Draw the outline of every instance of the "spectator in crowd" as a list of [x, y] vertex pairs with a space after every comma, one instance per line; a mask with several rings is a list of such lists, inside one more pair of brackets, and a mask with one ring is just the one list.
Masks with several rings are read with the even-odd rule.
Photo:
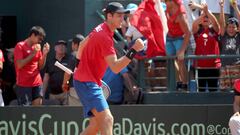
[[[125, 35], [126, 38], [128, 43], [128, 47], [129, 49], [131, 44], [132, 45], [136, 39], [141, 38], [143, 38], [143, 36], [135, 27], [131, 25], [130, 21], [135, 11], [136, 11], [138, 7], [139, 6], [134, 3], [129, 3], [126, 8], [127, 9], [131, 12], [128, 15], [127, 13], [127, 18], [126, 20], [128, 27], [126, 32]], [[136, 75], [138, 70], [137, 67], [138, 63], [137, 59], [133, 59], [131, 63], [128, 66], [131, 71], [131, 75], [132, 73], [135, 77]]]
[[9, 104], [12, 100], [16, 99], [15, 89], [16, 79], [16, 74], [14, 66], [14, 60], [13, 56], [14, 48], [8, 48], [10, 49], [5, 49], [7, 50], [7, 54], [5, 56], [6, 60], [5, 58], [4, 67], [2, 73], [2, 87], [1, 85], [3, 92], [3, 97], [5, 105], [9, 105]]
[[[130, 20], [132, 19], [133, 15], [138, 8], [138, 5], [137, 5], [133, 3], [129, 3], [126, 8], [130, 11], [130, 12], [127, 19], [128, 25], [129, 26], [125, 35], [129, 44], [130, 48], [136, 39], [141, 38], [144, 40], [145, 45], [144, 50], [139, 53], [137, 58], [142, 57], [143, 57], [146, 55], [147, 45], [147, 41], [141, 33], [132, 25], [131, 26]], [[165, 61], [165, 60], [155, 60], [149, 59], [151, 60], [145, 61], [144, 66], [149, 69], [146, 72], [146, 76], [149, 77], [153, 77], [166, 76], [166, 72], [163, 72], [162, 69], [166, 66]], [[152, 80], [147, 80], [147, 82], [146, 84], [152, 87], [161, 86], [166, 86], [166, 81], [162, 79], [150, 79]], [[139, 62], [135, 59], [134, 59], [129, 66], [128, 66], [131, 72], [130, 73], [134, 76], [136, 76], [138, 71], [137, 67], [138, 63]], [[166, 10], [166, 6], [165, 3], [161, 2], [161, 6], [162, 6], [164, 10]], [[148, 91], [152, 91], [155, 89], [152, 89], [149, 87]]]
[[[220, 13], [220, 35], [219, 40], [220, 52], [221, 54], [230, 55], [239, 55], [240, 47], [240, 35], [238, 31], [239, 24], [237, 19], [234, 17], [229, 18], [227, 21], [227, 25], [226, 26], [225, 20], [225, 16], [223, 8], [225, 0], [221, 0], [220, 3], [220, 8], [221, 12]], [[221, 79], [220, 82], [221, 82], [220, 85], [221, 89], [233, 89], [234, 77], [239, 77], [239, 64], [239, 58], [224, 58], [222, 59], [221, 60], [222, 65], [221, 72], [221, 76], [223, 77], [230, 76], [233, 78], [229, 78]], [[231, 5], [237, 14], [240, 14], [236, 1], [234, 1]]]
[[[193, 26], [192, 29], [196, 43], [196, 48], [195, 55], [219, 55], [218, 36], [219, 31], [220, 27], [218, 22], [216, 18], [208, 9], [208, 5], [204, 4], [203, 5], [203, 11], [200, 17], [193, 22]], [[196, 64], [195, 65], [197, 69], [198, 67], [198, 78], [200, 77], [204, 78], [205, 79], [198, 79], [199, 89], [200, 92], [205, 91], [207, 85], [209, 91], [217, 91], [218, 86], [219, 70], [219, 69], [221, 65], [220, 60], [219, 58], [216, 58], [212, 59], [207, 59], [195, 60]], [[215, 77], [213, 78], [205, 78], [203, 77]]]
[[128, 12], [120, 3], [116, 2], [110, 2], [104, 10], [105, 15], [106, 19], [105, 22], [97, 26], [81, 43], [77, 56], [80, 62], [74, 74], [74, 86], [78, 94], [82, 104], [83, 104], [84, 114], [85, 117], [90, 117], [90, 122], [88, 126], [81, 134], [89, 134], [94, 135], [100, 132], [105, 135], [112, 135], [113, 125], [113, 118], [106, 100], [104, 97], [101, 87], [101, 80], [108, 66], [109, 66], [114, 73], [118, 73], [130, 63], [134, 56], [137, 52], [143, 49], [143, 43], [141, 39], [137, 40], [133, 46], [126, 55], [118, 59], [114, 47], [114, 43], [112, 39], [114, 30], [121, 27], [121, 24], [124, 18], [124, 14]]
[[[202, 10], [203, 9], [202, 4], [207, 2], [204, 0], [183, 0], [183, 3], [186, 10], [186, 13], [188, 21], [190, 31], [192, 31], [192, 25], [193, 21], [197, 19], [199, 17], [200, 13]], [[194, 76], [193, 59], [188, 59], [187, 64], [187, 70], [189, 73], [189, 78], [191, 84], [189, 84], [189, 90], [191, 90], [191, 85], [193, 81], [194, 77]], [[192, 33], [190, 39], [190, 41], [187, 50], [186, 54], [189, 55], [194, 55], [196, 47], [196, 44]]]
[[[224, 42], [221, 44], [220, 45], [221, 53], [223, 53], [239, 55], [240, 41], [239, 26], [239, 22], [240, 14], [237, 4], [238, 6], [239, 2], [240, 1], [232, 0], [231, 4], [233, 9], [234, 9], [236, 16], [237, 14], [238, 20], [232, 17], [227, 20], [227, 25], [225, 29], [225, 18], [223, 13], [221, 13], [221, 30], [221, 34], [220, 42]], [[239, 124], [239, 120], [240, 100], [240, 91], [239, 93], [240, 88], [238, 87], [237, 87], [239, 83], [237, 80], [233, 79], [229, 80], [231, 81], [227, 81], [232, 85], [233, 81], [235, 87], [233, 87], [235, 96], [234, 94], [233, 110], [236, 115], [233, 115], [229, 122], [229, 125], [230, 127], [232, 135], [237, 134], [233, 132], [236, 131], [239, 133], [240, 133], [240, 131], [235, 128], [231, 127], [231, 123], [235, 121], [233, 120], [238, 120], [238, 124]], [[231, 76], [238, 75], [239, 78], [239, 59], [228, 59], [222, 61], [223, 66], [227, 67], [226, 65], [230, 64], [231, 65], [235, 65], [233, 70], [237, 71], [237, 73], [236, 72], [229, 72], [232, 73], [236, 73], [236, 74], [231, 74]], [[220, 1], [221, 12], [222, 12], [222, 5], [223, 5], [225, 1], [223, 0]], [[223, 41], [221, 41], [222, 38]]]
[[[225, 0], [221, 0], [220, 3], [220, 11], [221, 9], [220, 16], [220, 36], [219, 40], [220, 46], [220, 50], [221, 54], [227, 54], [231, 55], [236, 54], [234, 55], [239, 55], [240, 43], [240, 36], [238, 27], [239, 27], [238, 19], [234, 17], [232, 17], [227, 20], [227, 25], [225, 22], [224, 5]], [[237, 64], [239, 60], [239, 58], [234, 58], [236, 59], [230, 58], [232, 59], [221, 59], [222, 66]], [[231, 5], [237, 14], [240, 14], [236, 1]]]
[[[238, 30], [239, 24], [238, 19], [234, 17], [231, 17], [227, 19], [227, 23], [225, 23], [225, 16], [224, 12], [223, 7], [225, 0], [221, 0], [220, 3], [220, 11], [221, 9], [220, 16], [220, 50], [221, 54], [233, 54], [238, 55], [240, 50], [239, 51], [240, 45], [240, 41], [239, 28]], [[237, 58], [235, 59], [223, 59], [221, 60], [222, 64], [222, 66], [231, 65], [238, 63], [239, 59]], [[240, 12], [238, 8], [237, 4], [235, 0], [232, 1], [235, 1], [231, 4], [236, 13], [240, 15]]]
[[125, 68], [120, 72], [117, 74], [113, 72], [112, 71], [110, 68], [108, 68], [105, 73], [104, 78], [103, 76], [103, 81], [107, 83], [111, 90], [111, 94], [107, 100], [109, 104], [122, 104], [124, 99], [124, 91], [130, 91], [132, 95], [133, 96], [137, 94], [135, 93], [139, 93], [139, 89], [135, 82], [134, 83], [134, 79], [129, 72], [127, 68]]
[[45, 94], [48, 89], [49, 91], [49, 99], [52, 100], [57, 100], [62, 105], [66, 105], [67, 103], [67, 93], [62, 89], [62, 85], [64, 74], [65, 72], [61, 69], [54, 65], [56, 61], [57, 61], [65, 66], [68, 66], [68, 62], [69, 58], [66, 54], [66, 48], [67, 44], [66, 41], [62, 40], [58, 40], [55, 44], [55, 56], [47, 60], [45, 68], [45, 71], [43, 81], [43, 93]]
[[[186, 10], [187, 20], [188, 18], [188, 23], [190, 31], [192, 30], [192, 25], [193, 21], [197, 19], [199, 16], [199, 15], [203, 8], [201, 4], [206, 3], [206, 1], [204, 0], [183, 0], [183, 4]], [[190, 40], [189, 45], [187, 50], [187, 54], [193, 55], [195, 51], [196, 45], [193, 35], [192, 34]]]
[[[4, 59], [3, 53], [2, 50], [0, 49], [0, 73], [2, 73], [2, 70], [3, 70], [3, 63], [5, 60]], [[0, 108], [1, 106], [4, 106], [4, 101], [2, 96], [2, 89], [0, 89]], [[1, 82], [1, 83], [3, 83]], [[1, 84], [1, 85], [3, 85]]]
[[40, 75], [40, 70], [44, 67], [48, 52], [50, 47], [48, 43], [44, 44], [42, 51], [41, 50], [41, 46], [40, 44], [43, 40], [46, 35], [44, 30], [42, 27], [38, 26], [33, 26], [30, 31], [29, 36], [28, 38], [23, 41], [17, 43], [14, 50], [14, 62], [16, 73], [16, 93], [19, 106], [20, 105], [25, 105], [23, 106], [32, 105], [41, 105], [42, 103], [42, 95], [43, 97], [41, 90], [42, 83], [42, 79]]
[[182, 90], [187, 90], [187, 82], [188, 84], [186, 65], [185, 67], [184, 58], [185, 52], [189, 43], [189, 41], [191, 34], [188, 25], [185, 9], [183, 5], [182, 0], [165, 0], [166, 5], [167, 7], [166, 14], [168, 27], [168, 31], [166, 43], [166, 52], [168, 56], [176, 55], [177, 57], [175, 64], [177, 71], [177, 78], [178, 82], [177, 85], [177, 89]]
[[132, 17], [135, 11], [137, 10], [138, 6], [136, 4], [132, 3], [131, 3], [127, 5], [127, 9], [131, 12], [128, 14], [127, 23], [128, 21], [128, 28], [125, 34], [126, 37], [129, 44], [130, 43], [133, 41], [134, 41], [139, 38], [143, 37], [143, 35], [133, 26], [131, 24], [129, 20], [131, 20]]
[[[75, 89], [74, 89], [72, 81], [73, 81], [72, 79], [72, 75], [69, 75], [69, 74], [65, 72], [64, 75], [63, 83], [62, 86], [62, 90], [63, 88], [64, 92], [68, 92], [68, 105], [73, 106], [77, 106], [81, 105], [79, 101], [79, 99]], [[76, 56], [78, 48], [79, 48], [79, 44], [84, 38], [81, 34], [77, 34], [72, 40], [71, 43], [72, 41], [71, 45], [72, 49], [71, 57], [69, 59], [68, 64], [68, 68], [72, 70], [73, 72], [76, 66], [77, 68], [77, 65], [79, 61], [80, 60], [77, 60]]]

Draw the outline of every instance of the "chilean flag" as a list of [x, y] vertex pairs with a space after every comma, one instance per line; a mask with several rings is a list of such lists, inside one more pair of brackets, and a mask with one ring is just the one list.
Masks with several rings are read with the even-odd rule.
[[162, 6], [160, 0], [144, 0], [139, 6], [137, 10], [135, 12], [131, 20], [130, 20], [132, 25], [137, 28], [140, 33], [147, 39], [147, 44], [146, 57], [149, 58], [157, 56], [164, 56], [166, 55], [165, 50], [166, 36], [168, 29], [167, 24], [167, 20]]

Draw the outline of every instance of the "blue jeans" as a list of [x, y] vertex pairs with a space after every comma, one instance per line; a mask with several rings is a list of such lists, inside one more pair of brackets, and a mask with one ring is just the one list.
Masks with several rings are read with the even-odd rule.
[[167, 55], [176, 55], [177, 51], [182, 47], [183, 39], [183, 37], [178, 37], [174, 38], [170, 37], [167, 36], [166, 43], [166, 51]]

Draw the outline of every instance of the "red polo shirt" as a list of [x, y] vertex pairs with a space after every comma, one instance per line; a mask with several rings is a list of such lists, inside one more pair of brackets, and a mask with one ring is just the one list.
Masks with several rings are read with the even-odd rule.
[[25, 41], [23, 41], [18, 43], [17, 44], [14, 50], [14, 59], [16, 74], [16, 84], [23, 87], [31, 87], [38, 86], [42, 84], [42, 80], [40, 75], [40, 71], [38, 65], [39, 60], [42, 58], [42, 55], [41, 51], [37, 52], [35, 56], [34, 56], [32, 60], [19, 70], [17, 67], [16, 61], [22, 59], [26, 58], [27, 57], [32, 53], [33, 49], [32, 47], [28, 45]]
[[[195, 42], [196, 42], [196, 46], [195, 55], [218, 55], [220, 54], [218, 42], [218, 33], [216, 33], [213, 29], [207, 28], [209, 29], [205, 29], [201, 28], [198, 33], [194, 34]], [[196, 61], [198, 62], [195, 62], [195, 66], [200, 67], [214, 67], [219, 68], [221, 65], [220, 59], [218, 58], [214, 58], [216, 59], [201, 59]]]
[[116, 54], [114, 47], [114, 43], [112, 37], [113, 37], [113, 33], [110, 29], [106, 23], [103, 23], [99, 25], [89, 34], [89, 39], [82, 53], [81, 59], [77, 69], [74, 74], [74, 79], [83, 82], [94, 82], [98, 84], [99, 85], [101, 85], [101, 81], [100, 81], [103, 77], [106, 70], [108, 66], [105, 60], [105, 57], [114, 54]]

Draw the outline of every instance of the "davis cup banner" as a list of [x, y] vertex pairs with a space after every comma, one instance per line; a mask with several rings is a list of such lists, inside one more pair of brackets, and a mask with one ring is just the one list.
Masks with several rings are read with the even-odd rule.
[[[209, 106], [199, 105], [192, 106], [174, 105], [161, 105], [157, 106], [153, 105], [139, 105], [137, 106], [112, 106], [110, 107], [114, 117], [114, 126], [113, 131], [114, 135], [230, 135], [230, 130], [228, 126], [228, 121], [232, 114], [232, 106], [230, 105]], [[0, 135], [79, 135], [82, 130], [85, 129], [88, 124], [89, 120], [82, 117], [82, 107], [0, 107]]]

